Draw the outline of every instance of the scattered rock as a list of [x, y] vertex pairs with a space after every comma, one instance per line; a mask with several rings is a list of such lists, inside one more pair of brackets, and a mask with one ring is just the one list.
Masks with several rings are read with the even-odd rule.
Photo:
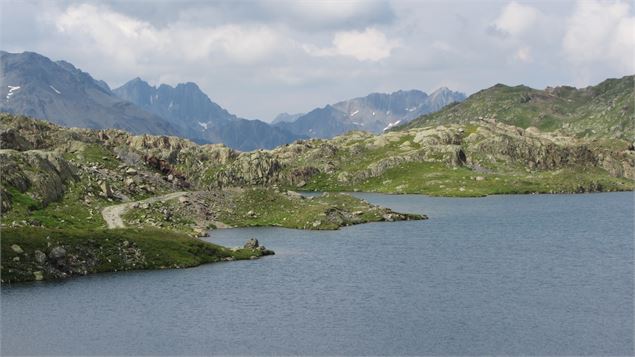
[[275, 255], [275, 252], [273, 250], [265, 249], [265, 248], [261, 246], [261, 248], [264, 248], [260, 250], [262, 251], [261, 252], [262, 256]]
[[305, 197], [301, 195], [301, 194], [295, 191], [288, 190], [287, 192], [286, 190], [286, 195], [290, 197], [296, 198], [300, 198], [301, 199]]
[[59, 246], [55, 246], [57, 247], [52, 248], [48, 255], [49, 259], [54, 260], [58, 260], [63, 259], [66, 255], [66, 251], [63, 247]]
[[132, 178], [127, 178], [124, 180], [124, 184], [126, 187], [130, 187], [134, 185], [135, 184], [135, 180]]
[[194, 227], [194, 232], [196, 236], [200, 238], [203, 237], [207, 237], [208, 235], [208, 231], [205, 229], [200, 227], [196, 227], [195, 229]]
[[15, 253], [20, 254], [24, 253], [23, 249], [18, 245], [17, 244], [13, 244], [12, 246], [11, 244], [11, 248]]
[[137, 175], [137, 170], [132, 168], [129, 168], [125, 171], [126, 175], [133, 176]]
[[45, 263], [46, 261], [46, 254], [39, 250], [36, 250], [34, 253], [34, 258], [37, 263], [41, 265]]
[[40, 281], [44, 279], [44, 277], [43, 272], [39, 271], [35, 271], [34, 273], [33, 271], [34, 278], [36, 281]]
[[103, 181], [100, 185], [101, 193], [104, 197], [108, 197], [109, 198], [113, 197], [113, 193], [111, 189], [110, 185], [107, 181]]
[[244, 248], [247, 249], [255, 249], [259, 247], [259, 243], [257, 239], [253, 238], [251, 238], [244, 244]]

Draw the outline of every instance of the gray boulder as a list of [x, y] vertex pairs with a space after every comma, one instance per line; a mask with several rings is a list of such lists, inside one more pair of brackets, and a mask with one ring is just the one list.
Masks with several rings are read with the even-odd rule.
[[62, 259], [66, 256], [66, 251], [63, 247], [59, 246], [55, 246], [57, 247], [52, 248], [48, 255], [49, 259], [56, 261], [58, 261]]
[[247, 249], [256, 249], [259, 247], [259, 243], [257, 239], [251, 238], [253, 239], [249, 239], [244, 245], [244, 248]]
[[37, 263], [40, 264], [40, 265], [45, 263], [46, 261], [46, 254], [39, 250], [36, 250], [34, 253], [34, 258]]

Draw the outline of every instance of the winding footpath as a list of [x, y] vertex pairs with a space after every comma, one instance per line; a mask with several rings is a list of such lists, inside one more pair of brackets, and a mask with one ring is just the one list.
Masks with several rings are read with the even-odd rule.
[[125, 225], [121, 217], [121, 215], [133, 205], [136, 203], [139, 204], [147, 203], [162, 202], [177, 198], [183, 196], [189, 192], [180, 191], [158, 196], [151, 197], [143, 200], [137, 201], [128, 202], [121, 204], [110, 206], [103, 208], [102, 212], [102, 216], [106, 222], [109, 229], [120, 228], [125, 228]]

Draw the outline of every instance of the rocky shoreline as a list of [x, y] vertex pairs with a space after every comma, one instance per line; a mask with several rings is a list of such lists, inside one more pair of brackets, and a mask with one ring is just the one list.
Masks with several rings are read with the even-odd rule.
[[201, 264], [237, 260], [251, 260], [275, 254], [275, 252], [262, 246], [256, 239], [249, 239], [242, 248], [226, 248], [181, 234], [155, 230], [117, 230], [85, 232], [52, 230], [40, 228], [9, 228], [2, 231], [2, 273], [1, 280], [2, 284], [31, 281], [53, 280], [104, 272], [113, 272], [155, 269], [175, 269], [193, 267]]
[[[354, 132], [328, 140], [303, 140], [271, 150], [240, 152], [221, 145], [198, 145], [182, 138], [131, 134], [118, 130], [98, 130], [66, 128], [20, 116], [0, 113], [0, 171], [0, 204], [2, 239], [2, 280], [6, 282], [58, 278], [104, 271], [177, 268], [224, 260], [256, 258], [265, 255], [266, 249], [244, 247], [236, 250], [215, 246], [194, 238], [216, 228], [274, 226], [300, 229], [323, 230], [370, 222], [428, 219], [424, 214], [399, 213], [339, 192], [354, 191], [392, 193], [420, 193], [438, 196], [481, 196], [490, 194], [580, 192], [633, 190], [635, 186], [635, 147], [622, 139], [575, 138], [560, 132], [544, 133], [535, 128], [522, 129], [490, 120], [389, 132], [382, 135]], [[324, 191], [323, 195], [306, 197], [294, 190]]]

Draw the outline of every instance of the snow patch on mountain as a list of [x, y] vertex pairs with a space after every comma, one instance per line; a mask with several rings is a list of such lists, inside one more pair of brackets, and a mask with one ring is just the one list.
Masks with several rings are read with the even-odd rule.
[[22, 87], [18, 86], [10, 86], [10, 85], [8, 86], [9, 90], [8, 94], [6, 96], [7, 101], [13, 95], [15, 91], [19, 90]]
[[383, 130], [384, 131], [388, 130], [393, 127], [398, 125], [401, 121], [402, 120], [397, 120], [397, 121], [389, 123]]

